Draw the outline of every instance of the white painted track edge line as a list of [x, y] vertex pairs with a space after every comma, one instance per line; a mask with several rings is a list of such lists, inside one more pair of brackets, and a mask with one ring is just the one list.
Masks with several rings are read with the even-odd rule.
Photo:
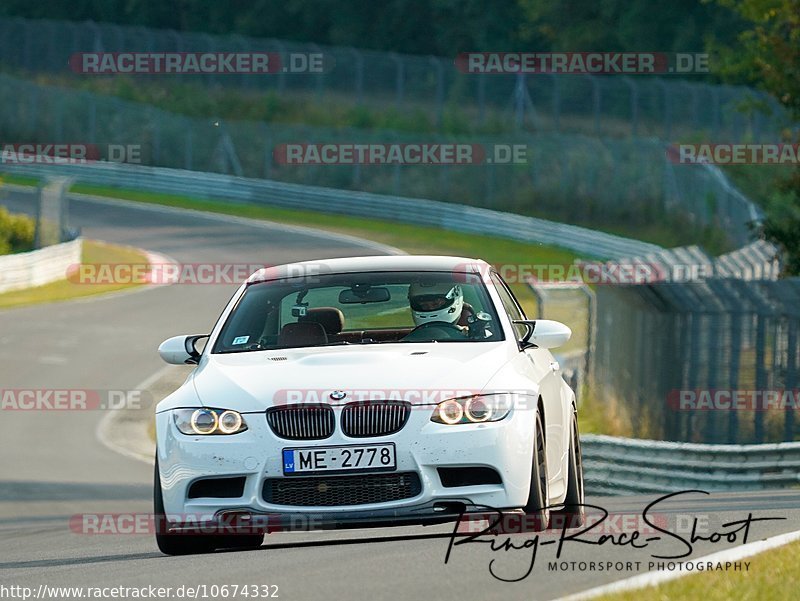
[[[107, 448], [117, 453], [129, 458], [144, 462], [149, 465], [154, 465], [154, 457], [149, 457], [137, 452], [131, 450], [118, 444], [111, 439], [109, 435], [109, 429], [117, 415], [117, 411], [124, 411], [124, 409], [116, 409], [108, 412], [101, 420], [96, 427], [95, 434], [97, 440]], [[165, 365], [136, 386], [135, 385], [134, 390], [146, 390], [172, 369], [172, 366]]]

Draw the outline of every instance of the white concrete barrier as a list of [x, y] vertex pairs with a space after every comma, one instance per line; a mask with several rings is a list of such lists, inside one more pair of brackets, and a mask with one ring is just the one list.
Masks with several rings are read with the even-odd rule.
[[78, 238], [73, 241], [46, 247], [42, 249], [29, 252], [0, 256], [0, 293], [42, 285], [66, 278], [70, 266], [81, 262], [83, 238]]

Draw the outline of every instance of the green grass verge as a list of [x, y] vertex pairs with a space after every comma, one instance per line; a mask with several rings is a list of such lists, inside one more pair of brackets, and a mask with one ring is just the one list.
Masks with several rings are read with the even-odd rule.
[[[71, 282], [65, 278], [45, 285], [0, 294], [0, 309], [67, 300], [108, 293], [141, 285], [137, 283], [128, 283], [83, 285]], [[113, 245], [93, 240], [84, 240], [81, 262], [89, 264], [142, 264], [147, 262], [146, 257], [135, 249]]]
[[796, 597], [796, 589], [800, 584], [800, 571], [797, 566], [800, 561], [800, 541], [787, 545], [741, 561], [750, 561], [750, 566], [748, 572], [729, 572], [723, 571], [692, 574], [654, 587], [599, 597], [597, 601], [679, 601], [695, 599], [706, 601], [727, 601], [734, 599], [741, 601], [780, 601]]

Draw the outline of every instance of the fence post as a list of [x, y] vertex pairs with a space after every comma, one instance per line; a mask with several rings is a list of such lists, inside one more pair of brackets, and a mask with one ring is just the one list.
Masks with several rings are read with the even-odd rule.
[[359, 105], [363, 104], [363, 90], [364, 68], [364, 61], [362, 53], [353, 47], [347, 48], [352, 54], [354, 59], [355, 69], [354, 86], [356, 97], [356, 103]]
[[[739, 375], [741, 356], [742, 334], [742, 320], [745, 315], [741, 310], [730, 313], [731, 341], [731, 354], [730, 359], [729, 382], [728, 386], [732, 390], [739, 388]], [[739, 442], [739, 427], [737, 410], [731, 406], [728, 415], [728, 444], [735, 444]]]
[[264, 179], [271, 179], [272, 175], [273, 145], [269, 127], [266, 123], [262, 123], [261, 126], [264, 143], [264, 155], [263, 159]]
[[187, 118], [184, 122], [186, 130], [185, 145], [185, 153], [184, 168], [187, 170], [192, 170], [193, 166], [193, 130], [191, 121]]
[[444, 69], [440, 59], [434, 56], [430, 56], [429, 59], [435, 70], [437, 83], [436, 84], [435, 107], [435, 120], [437, 129], [441, 129], [443, 125], [444, 84]]
[[596, 77], [591, 75], [587, 75], [592, 85], [593, 113], [595, 135], [601, 135], [600, 126], [601, 96], [601, 94], [598, 81]]
[[[314, 73], [315, 83], [314, 87], [317, 100], [321, 100], [324, 94], [325, 86], [325, 69], [323, 68], [322, 72]], [[314, 53], [323, 56], [323, 65], [324, 63], [324, 56], [320, 48], [317, 44], [312, 43], [308, 45], [313, 49]]]
[[64, 142], [63, 117], [64, 108], [63, 106], [64, 98], [62, 94], [56, 94], [55, 101], [55, 120], [54, 118], [55, 126], [55, 141]]
[[29, 135], [37, 137], [36, 126], [38, 115], [40, 91], [38, 87], [33, 87], [28, 106], [29, 115], [28, 113], [28, 125]]
[[[202, 38], [206, 41], [207, 45], [207, 51], [211, 53], [215, 52], [215, 41], [214, 37], [208, 34], [201, 34]], [[206, 87], [214, 87], [216, 78], [213, 73], [207, 73], [201, 78], [203, 82], [206, 82]]]
[[156, 110], [153, 117], [153, 161], [157, 166], [160, 162], [161, 140], [161, 133], [160, 112]]
[[554, 129], [558, 133], [560, 130], [560, 114], [561, 104], [560, 87], [558, 81], [558, 75], [551, 72], [550, 76], [553, 88], [552, 99], [552, 109]]
[[672, 101], [670, 87], [662, 80], [658, 78], [657, 83], [663, 92], [664, 104], [664, 139], [668, 141], [671, 139], [672, 133]]
[[33, 68], [31, 62], [32, 58], [31, 49], [32, 42], [31, 37], [31, 24], [29, 21], [25, 21], [24, 25], [23, 60], [26, 69], [32, 72]]
[[[285, 89], [285, 74], [283, 69], [278, 69], [277, 78], [277, 89], [279, 93], [283, 93]], [[272, 40], [273, 45], [276, 47], [281, 59], [281, 63], [286, 57], [286, 52], [284, 44], [278, 40]]]
[[[787, 319], [787, 325], [788, 333], [787, 337], [786, 374], [784, 385], [785, 390], [790, 391], [794, 391], [797, 384], [797, 354], [798, 338], [797, 334], [798, 326], [798, 315], [793, 315]], [[794, 440], [794, 409], [788, 403], [784, 415], [784, 441], [790, 441]]]
[[390, 56], [396, 65], [396, 79], [395, 83], [396, 87], [396, 105], [398, 109], [402, 106], [404, 98], [404, 87], [405, 83], [404, 64], [402, 58], [396, 53], [391, 53]]
[[495, 192], [495, 163], [484, 163], [484, 168], [488, 170], [486, 179], [485, 198], [485, 206], [492, 206]]
[[[766, 316], [759, 310], [756, 316], [755, 366], [756, 378], [756, 390], [761, 391], [765, 390], [767, 382], [767, 374], [765, 366], [766, 326]], [[763, 442], [764, 436], [764, 419], [763, 411], [754, 411], [754, 429], [753, 442], [757, 444]]]
[[710, 86], [712, 93], [712, 139], [717, 140], [719, 139], [721, 124], [721, 102], [719, 88], [718, 86]]
[[630, 93], [631, 135], [635, 137], [638, 135], [638, 86], [629, 76], [623, 76], [622, 81], [628, 86]]
[[514, 128], [517, 132], [521, 130], [524, 124], [525, 104], [525, 75], [522, 73], [518, 73], [515, 77], [514, 102]]
[[89, 141], [88, 139], [87, 142], [96, 143], [96, 116], [97, 112], [96, 107], [96, 101], [94, 96], [88, 93], [83, 97], [89, 99], [88, 106], [88, 126], [87, 128]]
[[476, 80], [477, 82], [478, 108], [478, 119], [481, 126], [485, 125], [486, 111], [486, 100], [485, 96], [486, 78], [482, 75], [478, 75]]

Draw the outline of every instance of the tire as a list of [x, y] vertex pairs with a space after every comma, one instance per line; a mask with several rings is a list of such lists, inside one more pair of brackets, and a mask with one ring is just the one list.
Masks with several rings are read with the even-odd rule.
[[154, 499], [155, 535], [157, 546], [162, 553], [173, 556], [209, 553], [219, 548], [242, 549], [252, 549], [260, 547], [263, 542], [264, 534], [248, 535], [200, 535], [167, 533], [165, 512], [159, 472], [158, 458], [156, 457], [154, 476]]
[[527, 526], [526, 530], [539, 531], [545, 530], [549, 523], [550, 511], [548, 507], [549, 497], [549, 487], [547, 479], [546, 458], [546, 450], [543, 424], [541, 414], [537, 409], [536, 418], [534, 447], [532, 456], [531, 477], [528, 500], [523, 510], [526, 515], [525, 522]]
[[585, 525], [585, 498], [582, 457], [577, 419], [577, 414], [573, 410], [571, 429], [570, 452], [568, 464], [567, 490], [563, 508], [551, 513], [550, 528], [576, 528]]

